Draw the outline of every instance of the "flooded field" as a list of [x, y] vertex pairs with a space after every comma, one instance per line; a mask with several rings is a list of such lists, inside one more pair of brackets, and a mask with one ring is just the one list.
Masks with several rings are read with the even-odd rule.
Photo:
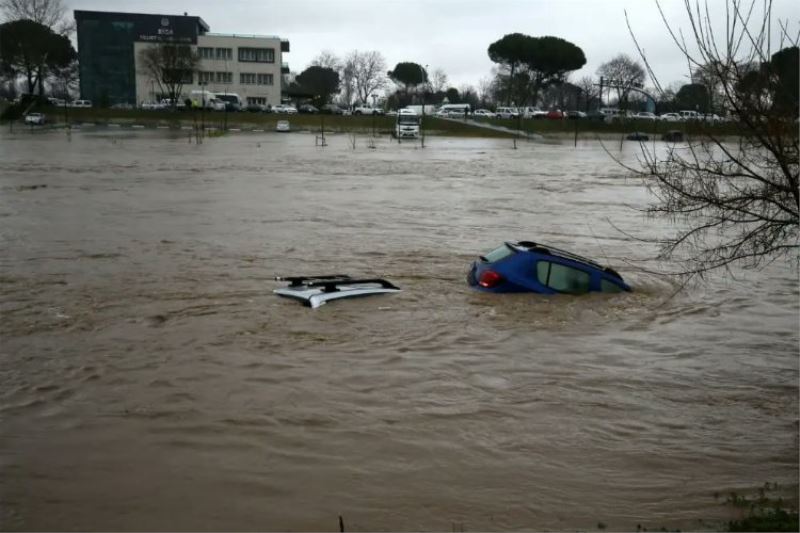
[[[655, 528], [712, 529], [734, 516], [724, 496], [776, 482], [796, 500], [798, 480], [798, 284], [796, 269], [779, 261], [763, 271], [711, 277], [678, 293], [676, 281], [647, 272], [666, 267], [647, 260], [655, 251], [612, 227], [644, 237], [662, 236], [670, 227], [637, 211], [649, 201], [641, 182], [627, 177], [597, 142], [511, 145], [511, 141], [428, 138], [425, 150], [381, 139], [374, 150], [341, 134], [317, 149], [312, 135], [234, 135], [193, 144], [177, 133], [85, 130], [68, 140], [63, 133], [0, 133], [0, 530], [337, 530], [340, 514], [348, 530], [578, 530]], [[583, 253], [615, 267], [635, 288], [634, 294], [579, 297], [498, 296], [470, 291], [463, 278], [473, 257], [511, 239], [541, 240]], [[337, 302], [312, 310], [272, 294], [275, 275], [343, 272], [387, 277], [404, 289], [399, 294]], [[636, 145], [626, 144], [621, 157], [633, 158]]]

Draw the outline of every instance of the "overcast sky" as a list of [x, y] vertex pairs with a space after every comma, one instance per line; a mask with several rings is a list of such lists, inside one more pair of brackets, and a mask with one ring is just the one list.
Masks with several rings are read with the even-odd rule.
[[[663, 25], [654, 0], [263, 0], [64, 0], [69, 9], [134, 12], [177, 15], [185, 12], [203, 18], [215, 33], [277, 35], [290, 41], [291, 51], [283, 57], [293, 72], [301, 72], [320, 51], [329, 50], [342, 57], [352, 50], [376, 50], [383, 54], [389, 70], [400, 61], [411, 61], [428, 66], [429, 73], [439, 67], [445, 71], [452, 86], [477, 85], [480, 79], [491, 75], [492, 64], [487, 54], [488, 45], [508, 33], [518, 32], [534, 36], [552, 35], [569, 40], [583, 49], [587, 59], [585, 67], [571, 76], [575, 79], [595, 74], [599, 65], [621, 52], [637, 55], [624, 19], [627, 10], [632, 28], [662, 83], [687, 82], [687, 69]], [[800, 3], [795, 0], [773, 0], [773, 14], [779, 18], [788, 19], [796, 29], [800, 18]], [[689, 28], [682, 0], [662, 0], [665, 16], [677, 27]], [[708, 0], [712, 18], [724, 25], [725, 0]]]

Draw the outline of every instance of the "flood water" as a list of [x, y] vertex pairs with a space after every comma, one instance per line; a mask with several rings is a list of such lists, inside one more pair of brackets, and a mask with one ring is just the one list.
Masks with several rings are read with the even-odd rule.
[[[578, 530], [655, 528], [712, 529], [734, 516], [724, 497], [776, 482], [796, 500], [798, 479], [798, 270], [781, 260], [760, 271], [713, 275], [680, 291], [677, 281], [649, 272], [671, 266], [647, 260], [655, 250], [613, 228], [651, 239], [670, 232], [670, 223], [640, 214], [650, 197], [639, 180], [628, 178], [597, 141], [557, 144], [523, 143], [514, 151], [510, 140], [426, 138], [426, 149], [381, 139], [373, 150], [359, 137], [354, 151], [345, 135], [331, 136], [327, 148], [315, 148], [312, 134], [238, 134], [189, 144], [187, 137], [169, 132], [84, 130], [68, 139], [64, 133], [0, 133], [0, 530], [337, 530], [341, 514], [347, 530]], [[635, 289], [634, 294], [550, 297], [475, 293], [463, 281], [470, 260], [506, 239], [538, 240], [565, 247], [614, 266]], [[334, 302], [315, 310], [272, 294], [275, 275], [341, 273], [388, 277], [403, 293]], [[614, 154], [629, 159], [636, 154], [632, 142]]]

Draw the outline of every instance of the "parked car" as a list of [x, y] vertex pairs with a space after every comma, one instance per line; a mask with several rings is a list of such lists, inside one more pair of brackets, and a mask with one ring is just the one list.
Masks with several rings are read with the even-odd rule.
[[[170, 98], [164, 98], [160, 102], [164, 109], [173, 107], [173, 100]], [[178, 100], [175, 104], [174, 108], [179, 109], [185, 108], [186, 106], [184, 101]]]
[[616, 271], [583, 257], [551, 246], [529, 241], [518, 242], [507, 242], [474, 261], [467, 275], [467, 281], [470, 286], [481, 291], [497, 293], [530, 292], [545, 294], [582, 294], [590, 292], [618, 293], [632, 291]]
[[367, 106], [357, 106], [353, 111], [353, 115], [361, 115], [365, 114], [372, 115], [384, 115], [385, 111], [380, 108], [375, 108]]
[[706, 114], [701, 117], [703, 121], [714, 123], [719, 123], [724, 122], [724, 119], [716, 114]]
[[264, 112], [268, 112], [268, 110], [267, 105], [263, 104], [262, 104], [251, 103], [246, 106], [246, 111], [256, 113]]
[[636, 131], [627, 135], [626, 138], [627, 140], [632, 141], [644, 142], [649, 140], [649, 136], [643, 132]]
[[70, 107], [77, 108], [91, 108], [93, 103], [89, 100], [87, 100], [80, 99], [72, 102], [71, 101]]
[[303, 104], [298, 108], [298, 112], [301, 113], [310, 114], [314, 114], [319, 113], [319, 109], [314, 106], [310, 104]]
[[294, 106], [287, 104], [278, 104], [273, 106], [272, 110], [274, 113], [285, 114], [295, 114], [299, 112]]
[[669, 122], [681, 122], [682, 120], [681, 116], [677, 113], [673, 113], [671, 112], [669, 113], [664, 113], [659, 116], [658, 119], [662, 121]]
[[130, 110], [135, 108], [135, 106], [129, 103], [125, 102], [119, 102], [112, 105], [111, 104], [111, 109], [120, 110]]
[[637, 112], [633, 117], [634, 119], [643, 120], [655, 121], [657, 120], [657, 116], [653, 113], [649, 112]]
[[546, 118], [550, 120], [561, 120], [565, 118], [564, 113], [557, 109], [556, 110], [552, 110], [547, 113]]
[[64, 107], [67, 103], [65, 100], [57, 98], [52, 97], [48, 97], [48, 102], [52, 105], [56, 107]]
[[600, 121], [604, 121], [606, 117], [606, 115], [598, 110], [593, 110], [595, 111], [591, 111], [587, 114], [586, 118], [590, 120]]
[[30, 113], [25, 115], [24, 120], [24, 124], [37, 125], [42, 125], [46, 123], [46, 116], [41, 113]]
[[321, 111], [322, 113], [340, 115], [344, 114], [344, 110], [336, 104], [327, 104], [322, 107]]
[[494, 118], [496, 115], [492, 112], [486, 109], [479, 109], [475, 111], [474, 111], [472, 115], [477, 118]]
[[160, 110], [166, 107], [163, 103], [159, 102], [147, 101], [142, 101], [139, 107], [143, 110]]
[[519, 118], [519, 113], [516, 108], [508, 107], [498, 107], [495, 112], [497, 118], [506, 119]]
[[565, 112], [566, 118], [571, 119], [582, 119], [587, 118], [587, 114], [585, 112], [576, 110], [571, 110], [573, 111], [569, 111]]
[[683, 132], [679, 130], [671, 130], [662, 135], [662, 140], [666, 142], [674, 143], [679, 142], [683, 142], [684, 138]]
[[290, 122], [286, 120], [279, 120], [276, 125], [276, 131], [279, 132], [290, 132]]

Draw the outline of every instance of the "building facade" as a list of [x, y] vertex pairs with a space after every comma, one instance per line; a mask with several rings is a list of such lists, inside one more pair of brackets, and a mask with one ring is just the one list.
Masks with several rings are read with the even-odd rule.
[[274, 36], [254, 36], [209, 34], [209, 27], [200, 17], [188, 16], [82, 11], [75, 10], [77, 31], [81, 97], [92, 101], [97, 105], [129, 104], [138, 105], [145, 101], [160, 100], [163, 96], [155, 79], [142, 67], [140, 55], [142, 49], [162, 43], [171, 43], [189, 45], [200, 57], [198, 69], [183, 86], [183, 97], [188, 97], [192, 90], [201, 88], [216, 93], [234, 93], [239, 95], [245, 104], [275, 105], [281, 102], [281, 74], [289, 70], [283, 63], [283, 53], [289, 52], [289, 42]]

